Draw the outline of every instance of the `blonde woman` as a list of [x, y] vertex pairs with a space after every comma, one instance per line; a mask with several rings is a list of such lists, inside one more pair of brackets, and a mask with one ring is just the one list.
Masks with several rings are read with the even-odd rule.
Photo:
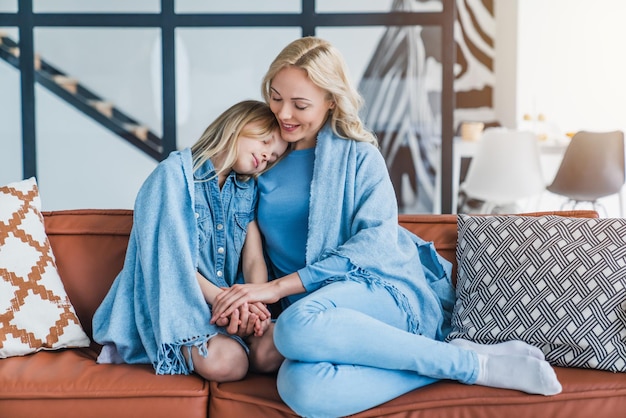
[[258, 224], [265, 240], [265, 248], [275, 277], [267, 283], [236, 285], [218, 295], [212, 321], [227, 317], [240, 306], [254, 302], [272, 303], [282, 299], [285, 307], [272, 331], [275, 347], [285, 359], [278, 373], [278, 390], [283, 400], [298, 414], [311, 417], [345, 416], [373, 407], [412, 390], [442, 379], [514, 389], [546, 395], [556, 394], [562, 390], [554, 372], [537, 348], [518, 341], [492, 346], [483, 346], [464, 341], [443, 342], [449, 332], [454, 293], [450, 278], [451, 265], [436, 253], [434, 247], [398, 225], [396, 200], [385, 162], [376, 146], [376, 140], [363, 126], [358, 115], [362, 100], [349, 81], [343, 58], [331, 44], [319, 38], [309, 37], [296, 40], [283, 49], [271, 65], [263, 81], [262, 92], [279, 122], [282, 137], [291, 144], [291, 152], [259, 180]]
[[267, 270], [262, 251], [261, 237], [255, 219], [257, 192], [255, 178], [274, 164], [286, 150], [287, 144], [281, 137], [274, 115], [265, 103], [257, 101], [244, 101], [234, 105], [218, 117], [191, 148], [174, 152], [153, 171], [139, 191], [134, 208], [134, 220], [124, 266], [93, 318], [94, 340], [104, 346], [98, 359], [99, 363], [152, 363], [157, 374], [187, 374], [194, 372], [211, 381], [231, 381], [243, 378], [249, 369], [247, 340], [261, 337], [270, 323], [270, 313], [263, 302], [250, 303], [234, 310], [215, 324], [210, 323], [211, 307], [223, 289], [236, 283], [267, 283]]

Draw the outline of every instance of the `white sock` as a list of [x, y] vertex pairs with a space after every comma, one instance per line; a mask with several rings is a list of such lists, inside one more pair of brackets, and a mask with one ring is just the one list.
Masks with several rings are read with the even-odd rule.
[[479, 374], [476, 384], [493, 387], [519, 390], [530, 394], [553, 395], [560, 393], [562, 388], [553, 369], [548, 362], [527, 356], [505, 355], [491, 355], [477, 354], [479, 362]]
[[518, 340], [507, 341], [495, 344], [481, 344], [462, 339], [453, 339], [448, 343], [459, 347], [472, 350], [479, 354], [494, 355], [513, 355], [528, 356], [536, 358], [543, 361], [545, 358], [543, 351], [537, 347]]

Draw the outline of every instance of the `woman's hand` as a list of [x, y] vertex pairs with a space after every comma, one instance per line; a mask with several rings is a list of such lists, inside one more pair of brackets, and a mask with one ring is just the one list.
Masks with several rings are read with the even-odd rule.
[[[263, 304], [268, 304], [276, 302], [281, 298], [272, 282], [266, 283], [252, 284], [236, 284], [229, 288], [223, 290], [215, 299], [213, 306], [213, 315], [210, 323], [215, 323], [222, 318], [227, 317], [244, 305], [253, 306], [252, 312], [256, 314], [259, 312], [254, 309], [259, 309], [259, 301]], [[265, 306], [264, 308], [267, 313], [269, 318], [269, 312]]]

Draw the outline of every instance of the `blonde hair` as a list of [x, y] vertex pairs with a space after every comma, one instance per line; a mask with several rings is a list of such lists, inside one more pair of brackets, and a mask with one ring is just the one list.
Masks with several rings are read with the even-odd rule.
[[[216, 170], [215, 178], [220, 174], [230, 172], [237, 159], [237, 146], [239, 137], [243, 135], [261, 140], [279, 128], [276, 118], [267, 104], [257, 100], [246, 100], [233, 105], [216, 118], [206, 129], [197, 142], [191, 147], [194, 172], [208, 160], [220, 154], [224, 154], [222, 167]], [[252, 176], [239, 174], [241, 179], [247, 180]], [[270, 168], [270, 163], [263, 172]]]
[[315, 85], [327, 92], [327, 99], [335, 103], [335, 108], [331, 111], [330, 120], [332, 129], [338, 136], [348, 139], [367, 142], [378, 145], [375, 135], [365, 128], [359, 116], [359, 112], [363, 102], [362, 97], [353, 86], [348, 76], [347, 67], [341, 53], [328, 42], [322, 39], [314, 37], [303, 37], [292, 42], [281, 51], [270, 66], [262, 82], [262, 94], [266, 102], [270, 103], [271, 91], [271, 84], [276, 74], [286, 67], [293, 66], [304, 70]]

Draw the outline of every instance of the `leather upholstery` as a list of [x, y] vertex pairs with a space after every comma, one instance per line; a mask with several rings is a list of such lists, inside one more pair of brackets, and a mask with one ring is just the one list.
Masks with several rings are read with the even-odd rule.
[[[40, 417], [212, 417], [293, 417], [293, 412], [279, 399], [273, 375], [250, 375], [242, 381], [218, 384], [214, 382], [209, 383], [195, 376], [156, 376], [150, 365], [99, 365], [94, 362], [100, 346], [93, 344], [91, 348], [62, 350], [0, 360], [0, 418]], [[373, 409], [360, 413], [356, 417], [519, 417], [619, 417], [626, 409], [626, 375], [586, 369], [557, 368], [557, 373], [564, 389], [562, 394], [552, 397], [524, 394], [520, 392], [443, 381], [409, 393]], [[124, 210], [77, 210], [44, 213], [46, 228], [65, 287], [86, 332], [91, 338], [91, 317], [122, 266], [132, 221], [132, 212]], [[454, 262], [456, 245], [456, 215], [400, 215], [400, 222], [410, 230], [433, 242], [444, 257]], [[562, 212], [561, 215], [596, 217], [595, 211]]]

